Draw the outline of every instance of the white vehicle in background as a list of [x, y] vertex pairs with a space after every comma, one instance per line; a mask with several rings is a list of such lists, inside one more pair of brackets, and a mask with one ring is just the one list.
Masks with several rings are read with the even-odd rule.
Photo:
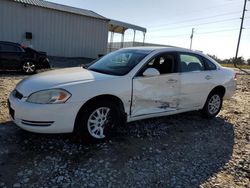
[[202, 110], [203, 114], [210, 118], [215, 117], [219, 112], [222, 106], [223, 99], [227, 99], [234, 94], [236, 87], [236, 75], [232, 69], [222, 67], [211, 58], [201, 53], [180, 48], [168, 47], [138, 47], [122, 49], [111, 53], [103, 57], [86, 69], [81, 67], [61, 69], [42, 73], [26, 78], [19, 83], [9, 97], [9, 111], [15, 123], [22, 128], [29, 131], [41, 133], [61, 133], [80, 132], [84, 138], [93, 141], [100, 141], [108, 137], [109, 133], [114, 127], [123, 122], [129, 122], [142, 119], [175, 114], [189, 111]]

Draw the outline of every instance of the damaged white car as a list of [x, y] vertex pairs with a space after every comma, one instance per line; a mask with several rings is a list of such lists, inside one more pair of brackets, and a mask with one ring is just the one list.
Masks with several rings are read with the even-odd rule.
[[232, 69], [225, 68], [221, 66], [211, 58], [199, 52], [190, 51], [186, 49], [169, 47], [139, 47], [122, 49], [111, 53], [98, 60], [86, 69], [82, 67], [69, 68], [45, 72], [26, 78], [19, 83], [9, 97], [9, 110], [12, 118], [17, 125], [26, 130], [41, 133], [64, 133], [77, 132], [82, 134], [84, 138], [94, 141], [100, 141], [108, 137], [110, 132], [114, 127], [123, 122], [129, 122], [142, 119], [168, 115], [197, 110], [201, 110], [206, 117], [215, 117], [219, 112], [222, 106], [223, 99], [227, 99], [234, 94], [236, 87], [236, 75]]

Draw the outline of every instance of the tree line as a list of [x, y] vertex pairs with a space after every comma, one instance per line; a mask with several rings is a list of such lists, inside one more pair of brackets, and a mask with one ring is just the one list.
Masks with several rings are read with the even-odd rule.
[[[233, 64], [235, 60], [235, 58], [223, 59], [218, 58], [217, 56], [208, 54], [208, 56], [209, 56], [219, 63], [222, 64]], [[239, 65], [250, 65], [250, 58], [246, 60], [242, 57], [239, 57], [236, 59], [236, 63]]]

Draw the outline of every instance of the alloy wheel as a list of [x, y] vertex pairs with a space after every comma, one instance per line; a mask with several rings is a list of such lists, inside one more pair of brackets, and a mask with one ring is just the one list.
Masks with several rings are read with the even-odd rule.
[[216, 95], [213, 95], [210, 99], [208, 103], [208, 110], [210, 114], [216, 114], [220, 108], [221, 103], [221, 99], [219, 95], [218, 94], [214, 94]]
[[94, 137], [94, 138], [101, 139], [106, 137], [105, 133], [105, 129], [108, 129], [111, 124], [112, 124], [110, 112], [110, 108], [106, 107], [100, 107], [93, 111], [91, 115], [89, 116], [87, 124], [88, 132], [89, 130], [90, 135]]
[[35, 72], [35, 64], [32, 62], [25, 62], [23, 65], [23, 71], [26, 73], [31, 73]]

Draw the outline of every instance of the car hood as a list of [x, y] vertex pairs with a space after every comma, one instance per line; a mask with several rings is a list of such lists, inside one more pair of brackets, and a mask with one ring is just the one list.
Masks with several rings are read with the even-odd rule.
[[17, 90], [25, 96], [27, 97], [28, 96], [32, 93], [41, 90], [49, 89], [54, 88], [58, 88], [62, 86], [80, 83], [88, 82], [105, 79], [115, 77], [115, 76], [103, 74], [92, 71], [90, 71], [81, 67], [75, 67], [73, 68], [67, 68], [56, 70], [49, 71], [37, 74], [26, 78], [17, 84], [16, 89]]

